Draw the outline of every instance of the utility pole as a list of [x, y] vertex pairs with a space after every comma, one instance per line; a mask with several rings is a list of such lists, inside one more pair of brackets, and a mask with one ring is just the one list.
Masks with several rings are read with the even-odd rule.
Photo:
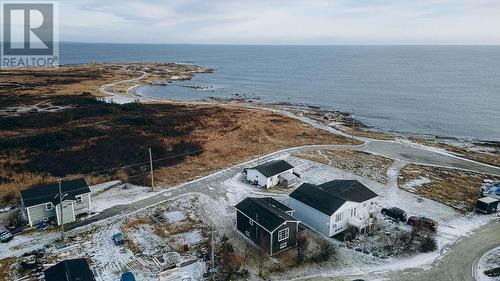
[[63, 203], [62, 196], [62, 179], [60, 178], [58, 178], [59, 194], [60, 212], [61, 236], [61, 240], [64, 244], [65, 239], [64, 234], [64, 221], [63, 212], [63, 208], [62, 201]]
[[258, 144], [258, 159], [257, 163], [258, 161], [257, 165], [260, 165], [260, 161], [261, 149], [261, 135], [259, 135]]
[[214, 229], [212, 226], [211, 237], [211, 267], [214, 268], [215, 266], [215, 251], [214, 246], [215, 248], [214, 241]]
[[154, 172], [153, 167], [152, 152], [150, 147], [149, 149], [150, 166], [151, 180], [151, 187], [153, 191], [154, 189]]
[[354, 136], [355, 124], [354, 113], [354, 109], [353, 109], [351, 118], [352, 120], [352, 131], [351, 138], [353, 144], [354, 142]]

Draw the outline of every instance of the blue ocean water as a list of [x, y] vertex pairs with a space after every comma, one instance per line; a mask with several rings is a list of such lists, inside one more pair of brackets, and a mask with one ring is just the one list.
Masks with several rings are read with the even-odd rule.
[[[192, 81], [181, 82], [166, 86], [155, 86], [138, 89], [143, 95], [173, 99], [204, 99], [210, 96], [223, 97], [239, 94], [259, 97], [262, 101], [276, 101], [317, 105], [327, 109], [355, 112], [357, 118], [376, 129], [416, 135], [428, 135], [500, 141], [500, 46], [267, 46], [113, 44], [62, 43], [60, 50], [61, 63], [116, 62], [167, 62], [190, 63], [207, 66], [214, 68], [214, 73], [197, 75]], [[196, 90], [182, 86], [210, 86], [208, 91]]]

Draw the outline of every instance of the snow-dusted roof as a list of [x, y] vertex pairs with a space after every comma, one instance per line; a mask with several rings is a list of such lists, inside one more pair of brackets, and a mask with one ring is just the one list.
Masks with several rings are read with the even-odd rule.
[[287, 162], [283, 160], [273, 160], [252, 168], [249, 169], [254, 169], [258, 171], [263, 175], [268, 178], [279, 174], [292, 169], [294, 168], [292, 165]]
[[478, 199], [478, 201], [488, 204], [496, 202], [500, 201], [499, 200], [495, 198], [489, 197], [487, 197], [489, 196]]

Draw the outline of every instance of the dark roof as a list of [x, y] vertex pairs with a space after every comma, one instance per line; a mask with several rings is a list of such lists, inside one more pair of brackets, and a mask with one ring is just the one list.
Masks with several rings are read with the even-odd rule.
[[378, 195], [362, 184], [355, 180], [334, 180], [320, 185], [316, 185], [305, 183], [300, 186], [295, 191], [290, 194], [291, 197], [317, 210], [328, 215], [332, 215], [336, 211], [347, 201], [351, 201], [360, 203], [376, 197]]
[[293, 209], [274, 199], [274, 198], [269, 197], [265, 197], [263, 198], [257, 198], [257, 200], [269, 205], [282, 211], [285, 212], [293, 211]]
[[287, 162], [283, 160], [273, 160], [275, 161], [270, 161], [255, 167], [251, 168], [256, 170], [266, 177], [270, 177], [281, 173], [294, 168], [292, 165]]
[[361, 183], [356, 180], [333, 180], [319, 185], [319, 188], [335, 196], [343, 199], [347, 201], [351, 201], [360, 203], [379, 196], [377, 194]]
[[343, 205], [346, 201], [345, 199], [339, 198], [328, 193], [322, 190], [315, 185], [307, 183], [305, 183], [300, 186], [293, 192], [289, 196], [327, 215], [331, 215]]
[[258, 198], [248, 197], [242, 201], [235, 206], [235, 208], [250, 218], [255, 221], [267, 230], [271, 232], [287, 221], [298, 221], [298, 220], [284, 212], [293, 210], [283, 204], [279, 202], [272, 198], [267, 197], [265, 198]]
[[89, 267], [88, 263], [86, 259], [72, 259], [63, 261], [45, 270], [44, 271], [46, 281], [95, 281], [95, 278]]
[[[55, 205], [59, 203], [59, 187], [58, 183], [55, 183], [46, 185], [36, 186], [27, 190], [21, 191], [21, 197], [24, 203], [24, 207], [28, 207], [40, 204], [51, 202]], [[90, 193], [90, 190], [84, 178], [79, 179], [71, 180], [61, 182], [61, 189], [63, 193], [67, 195], [64, 200], [76, 200], [75, 196], [81, 194]]]

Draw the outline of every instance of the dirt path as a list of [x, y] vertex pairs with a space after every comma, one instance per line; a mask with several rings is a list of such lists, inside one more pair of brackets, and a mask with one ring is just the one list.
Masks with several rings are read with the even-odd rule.
[[129, 87], [125, 95], [120, 93], [116, 93], [108, 90], [108, 89], [120, 84], [134, 82], [138, 81], [145, 78], [150, 74], [144, 71], [138, 71], [143, 74], [138, 77], [133, 78], [119, 81], [104, 85], [99, 88], [100, 92], [106, 95], [105, 100], [108, 102], [125, 103], [129, 103], [139, 99], [142, 100], [147, 100], [145, 98], [133, 95], [129, 95], [129, 90], [136, 86]]
[[395, 160], [393, 164], [388, 168], [387, 172], [388, 180], [388, 184], [389, 190], [387, 196], [390, 202], [396, 202], [395, 198], [398, 198], [397, 194], [405, 191], [402, 191], [399, 187], [398, 182], [398, 178], [400, 171], [400, 170], [408, 163], [397, 160]]

